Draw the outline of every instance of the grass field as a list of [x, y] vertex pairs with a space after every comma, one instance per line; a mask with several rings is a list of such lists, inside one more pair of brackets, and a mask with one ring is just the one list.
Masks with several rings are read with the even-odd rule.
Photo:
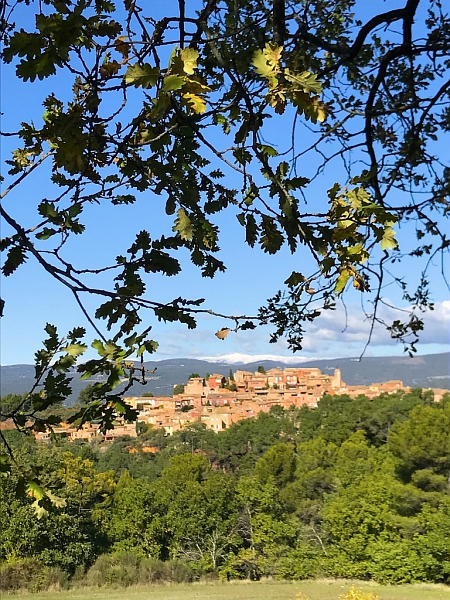
[[[209, 583], [202, 584], [154, 586], [139, 587], [123, 589], [106, 588], [99, 590], [87, 589], [31, 594], [27, 593], [14, 596], [29, 600], [210, 600], [295, 600], [300, 591], [311, 600], [339, 600], [339, 595], [348, 591], [352, 582], [342, 581], [282, 582], [264, 581], [256, 582]], [[370, 583], [355, 582], [356, 587], [379, 596], [379, 600], [450, 600], [450, 587], [435, 585], [381, 586]]]

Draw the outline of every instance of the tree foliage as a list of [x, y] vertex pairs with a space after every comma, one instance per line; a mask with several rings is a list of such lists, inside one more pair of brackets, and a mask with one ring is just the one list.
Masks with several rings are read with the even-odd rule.
[[[195, 580], [205, 575], [226, 578], [247, 578], [307, 579], [315, 577], [363, 578], [385, 583], [450, 582], [450, 506], [448, 488], [450, 468], [446, 443], [448, 408], [430, 404], [415, 391], [416, 405], [393, 420], [387, 440], [369, 440], [364, 433], [373, 414], [397, 405], [399, 398], [382, 396], [369, 402], [366, 416], [347, 420], [347, 431], [337, 443], [324, 439], [320, 425], [333, 413], [341, 414], [341, 397], [326, 398], [326, 412], [320, 407], [306, 410], [318, 414], [319, 427], [307, 441], [303, 441], [302, 428], [310, 429], [303, 411], [275, 411], [262, 418], [251, 418], [251, 443], [230, 463], [222, 457], [233, 454], [240, 434], [239, 423], [218, 434], [197, 425], [190, 431], [177, 431], [156, 454], [145, 452], [140, 438], [117, 440], [107, 448], [65, 442], [33, 443], [16, 448], [22, 464], [38, 467], [44, 484], [66, 502], [59, 509], [50, 505], [47, 517], [36, 520], [32, 496], [17, 496], [15, 485], [20, 474], [16, 468], [0, 488], [0, 561], [25, 569], [29, 560], [32, 568], [56, 566], [68, 575], [88, 569], [85, 582], [91, 585], [129, 585], [140, 582], [164, 580], [169, 572]], [[80, 457], [80, 448], [89, 448], [90, 458]], [[415, 435], [422, 423], [427, 435]], [[428, 463], [422, 459], [432, 449]]]
[[[51, 92], [44, 98], [41, 122], [24, 115], [19, 129], [1, 133], [15, 142], [1, 199], [13, 194], [36, 172], [43, 170], [53, 183], [53, 196], [32, 195], [37, 211], [35, 223], [22, 223], [12, 206], [0, 208], [8, 233], [1, 243], [4, 276], [9, 276], [31, 259], [70, 291], [98, 337], [92, 344], [99, 357], [78, 367], [85, 377], [104, 376], [92, 389], [91, 402], [71, 417], [75, 424], [98, 418], [102, 429], [111, 427], [117, 413], [132, 420], [134, 414], [113, 390], [122, 381], [145, 381], [144, 354], [156, 351], [145, 310], [161, 321], [182, 323], [194, 329], [198, 314], [215, 312], [204, 307], [202, 298], [161, 299], [151, 283], [152, 274], [175, 276], [182, 270], [184, 254], [208, 278], [227, 268], [218, 257], [220, 212], [234, 213], [247, 244], [274, 255], [284, 247], [301, 254], [305, 270], [293, 272], [269, 301], [255, 315], [219, 315], [231, 321], [216, 334], [222, 340], [231, 332], [269, 323], [273, 329], [271, 342], [285, 336], [291, 349], [299, 350], [305, 327], [352, 287], [369, 298], [372, 323], [380, 319], [381, 290], [390, 276], [400, 288], [411, 312], [385, 326], [413, 352], [423, 323], [419, 312], [432, 303], [426, 274], [435, 257], [449, 250], [442, 218], [448, 214], [449, 168], [439, 156], [449, 129], [449, 14], [439, 0], [405, 0], [400, 7], [365, 18], [360, 1], [272, 3], [259, 0], [180, 2], [176, 14], [159, 14], [151, 3], [132, 2], [48, 0], [40, 3], [2, 3], [3, 63], [23, 84], [45, 79]], [[92, 225], [87, 217], [89, 205], [125, 207], [136, 202], [141, 193], [153, 198], [152, 209], [171, 217], [171, 226], [162, 234], [138, 228], [129, 248], [118, 248], [115, 262], [99, 266], [82, 264], [67, 251]], [[36, 354], [36, 386], [22, 403], [7, 412], [19, 428], [46, 429], [56, 418], [40, 414], [69, 395], [69, 372], [86, 349], [83, 328], [76, 328], [63, 338], [48, 324], [44, 348]], [[419, 260], [420, 284], [413, 290], [392, 265], [408, 255]], [[396, 236], [401, 227], [414, 229], [418, 243], [412, 245]], [[270, 143], [279, 124], [289, 133], [278, 144]], [[331, 169], [334, 180], [320, 189], [320, 174]], [[87, 295], [99, 299], [94, 315], [85, 306]], [[103, 275], [97, 288], [91, 276]]]

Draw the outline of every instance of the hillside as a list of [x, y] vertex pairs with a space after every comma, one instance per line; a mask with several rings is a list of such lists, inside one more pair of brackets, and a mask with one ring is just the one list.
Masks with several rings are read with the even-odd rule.
[[[130, 396], [150, 392], [156, 395], [171, 395], [174, 384], [186, 382], [191, 373], [197, 373], [203, 376], [208, 372], [228, 375], [230, 370], [242, 369], [252, 371], [256, 370], [259, 365], [263, 365], [266, 369], [289, 366], [318, 367], [325, 373], [331, 373], [336, 368], [340, 368], [343, 380], [350, 385], [367, 385], [373, 382], [380, 382], [392, 379], [401, 379], [405, 385], [413, 387], [436, 387], [450, 389], [450, 353], [417, 356], [410, 358], [405, 356], [389, 357], [364, 358], [360, 361], [354, 358], [344, 358], [328, 359], [304, 362], [299, 360], [298, 365], [284, 363], [280, 361], [263, 360], [258, 362], [243, 364], [234, 364], [185, 358], [146, 362], [147, 369], [157, 368], [155, 374], [151, 376], [146, 386], [136, 385], [126, 394]], [[34, 369], [33, 365], [19, 364], [1, 367], [1, 381], [0, 388], [2, 396], [11, 393], [24, 393], [32, 387]], [[80, 390], [93, 381], [80, 381], [74, 379], [72, 400], [76, 399]]]

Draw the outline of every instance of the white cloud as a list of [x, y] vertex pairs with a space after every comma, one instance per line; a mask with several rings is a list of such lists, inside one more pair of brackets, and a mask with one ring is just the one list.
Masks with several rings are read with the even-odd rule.
[[[189, 330], [176, 326], [171, 326], [170, 330], [163, 328], [154, 331], [155, 338], [161, 342], [160, 350], [152, 358], [156, 360], [171, 358], [187, 357], [234, 364], [272, 360], [289, 364], [322, 358], [357, 357], [361, 354], [369, 337], [371, 322], [363, 313], [360, 306], [356, 304], [348, 304], [346, 314], [342, 305], [334, 311], [324, 311], [318, 319], [307, 325], [301, 352], [294, 355], [288, 348], [286, 340], [282, 339], [273, 345], [269, 343], [270, 328], [266, 326], [252, 330], [229, 334], [225, 340], [218, 340], [214, 334], [224, 323], [204, 322], [196, 330]], [[433, 311], [429, 310], [420, 315], [425, 321], [424, 331], [420, 333], [419, 353], [445, 352], [449, 345], [450, 301], [436, 302]], [[382, 324], [376, 324], [373, 331], [371, 342], [365, 355], [372, 356], [402, 354], [403, 346], [390, 338], [390, 334]], [[408, 318], [407, 313], [402, 313], [381, 304], [379, 316], [388, 324], [395, 319]], [[391, 304], [387, 298], [386, 303]]]
[[[317, 352], [329, 355], [328, 351], [333, 347], [335, 356], [338, 348], [340, 356], [358, 354], [362, 351], [369, 337], [371, 325], [371, 317], [366, 317], [359, 307], [355, 305], [348, 305], [346, 314], [343, 307], [338, 307], [337, 311], [326, 311], [308, 327], [305, 337], [304, 349], [309, 351], [313, 344]], [[448, 347], [449, 341], [450, 313], [450, 301], [435, 303], [434, 310], [428, 310], [423, 313], [417, 312], [418, 316], [424, 320], [424, 330], [419, 333], [419, 345], [435, 344]], [[393, 351], [397, 342], [391, 338], [389, 333], [384, 325], [380, 323], [375, 323], [370, 343], [371, 353], [376, 353], [377, 347], [391, 347]], [[401, 312], [382, 303], [378, 315], [387, 325], [398, 319], [407, 320], [410, 307], [403, 307], [408, 312]], [[387, 305], [391, 303], [386, 299]]]

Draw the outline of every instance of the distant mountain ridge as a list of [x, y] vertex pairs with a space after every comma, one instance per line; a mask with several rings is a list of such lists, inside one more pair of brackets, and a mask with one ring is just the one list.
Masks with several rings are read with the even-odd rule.
[[[300, 359], [294, 365], [290, 356], [287, 364], [281, 360], [258, 360], [244, 364], [224, 362], [209, 362], [204, 360], [185, 358], [146, 362], [147, 369], [158, 369], [145, 385], [136, 385], [127, 392], [127, 396], [138, 396], [145, 392], [151, 392], [155, 395], [172, 395], [173, 385], [185, 383], [191, 373], [198, 373], [201, 377], [208, 373], [220, 373], [228, 377], [230, 369], [234, 370], [241, 369], [255, 372], [260, 364], [266, 369], [281, 367], [318, 367], [322, 372], [331, 374], [335, 368], [340, 368], [343, 381], [350, 385], [368, 385], [374, 382], [381, 382], [393, 379], [401, 379], [406, 386], [427, 388], [432, 387], [450, 389], [450, 352], [437, 354], [415, 356], [411, 358], [405, 356], [395, 357], [368, 357], [360, 360], [353, 358], [344, 358], [313, 360], [304, 361]], [[34, 366], [17, 364], [1, 367], [0, 391], [2, 396], [11, 393], [23, 394], [33, 386]], [[79, 393], [87, 384], [93, 382], [74, 378], [71, 403], [75, 401]]]

